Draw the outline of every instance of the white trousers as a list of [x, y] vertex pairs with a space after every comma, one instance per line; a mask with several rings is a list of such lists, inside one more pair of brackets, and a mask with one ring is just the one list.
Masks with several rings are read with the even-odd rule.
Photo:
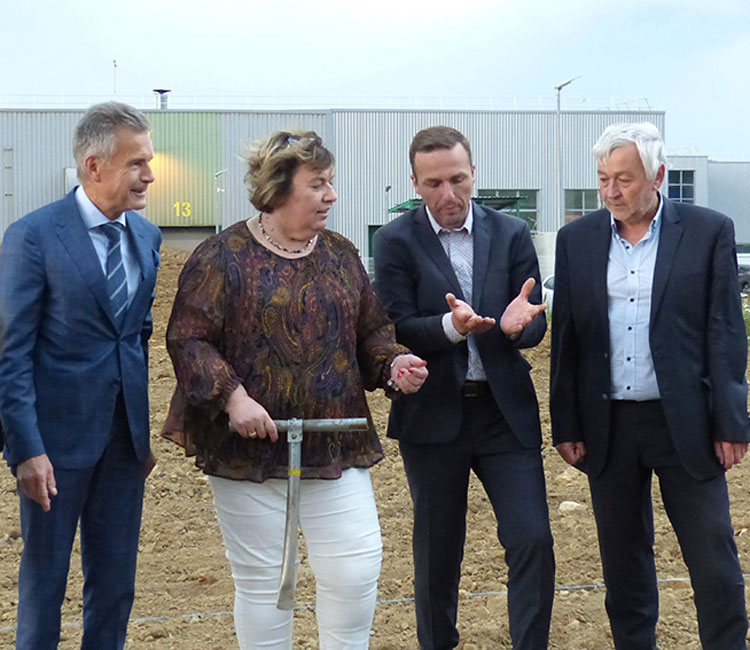
[[[306, 541], [309, 560], [316, 579], [316, 612], [321, 650], [359, 650], [368, 648], [377, 594], [377, 581], [381, 567], [382, 545], [376, 507], [368, 469], [347, 469], [338, 480], [304, 480], [300, 482], [300, 525]], [[258, 483], [210, 477], [215, 507], [235, 585], [234, 619], [240, 650], [290, 650], [292, 646], [293, 613], [276, 608], [282, 561], [286, 504], [287, 480], [271, 479]]]

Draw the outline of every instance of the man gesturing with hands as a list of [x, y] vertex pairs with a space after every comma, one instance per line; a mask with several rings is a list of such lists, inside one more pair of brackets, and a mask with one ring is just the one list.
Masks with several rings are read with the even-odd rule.
[[541, 436], [537, 401], [527, 363], [518, 350], [538, 344], [547, 330], [540, 290], [538, 263], [525, 222], [471, 202], [474, 172], [468, 140], [455, 129], [440, 126], [419, 131], [409, 148], [414, 188], [426, 203], [381, 228], [375, 236], [375, 287], [396, 328], [397, 340], [427, 362], [430, 373], [419, 392], [393, 401], [387, 435], [398, 439], [414, 505], [413, 541], [417, 630], [420, 647], [425, 650], [442, 650], [455, 647], [460, 639], [456, 627], [458, 588], [466, 525], [467, 491], [471, 470], [481, 479], [498, 521], [498, 536], [505, 549], [508, 568], [508, 599], [511, 637], [516, 650], [546, 648], [554, 584], [554, 562], [540, 450]]

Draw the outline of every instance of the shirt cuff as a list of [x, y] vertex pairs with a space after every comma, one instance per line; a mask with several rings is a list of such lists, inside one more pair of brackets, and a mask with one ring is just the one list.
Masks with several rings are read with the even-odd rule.
[[452, 312], [448, 312], [443, 315], [442, 322], [443, 330], [448, 340], [452, 343], [456, 344], [465, 341], [468, 335], [464, 335], [458, 332], [455, 327], [452, 320]]

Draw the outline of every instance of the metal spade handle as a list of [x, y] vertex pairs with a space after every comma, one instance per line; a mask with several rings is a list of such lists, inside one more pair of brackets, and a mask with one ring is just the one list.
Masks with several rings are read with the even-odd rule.
[[277, 604], [277, 609], [290, 610], [295, 607], [295, 598], [297, 559], [297, 540], [299, 516], [301, 464], [301, 449], [304, 432], [324, 432], [358, 430], [367, 430], [369, 421], [365, 418], [337, 418], [335, 419], [306, 419], [274, 420], [277, 430], [286, 432], [289, 450], [288, 483], [284, 546], [281, 575]]

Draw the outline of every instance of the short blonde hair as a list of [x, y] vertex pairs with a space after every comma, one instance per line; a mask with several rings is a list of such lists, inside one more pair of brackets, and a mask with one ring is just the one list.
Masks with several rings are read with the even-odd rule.
[[260, 211], [268, 213], [281, 206], [290, 195], [293, 176], [300, 166], [306, 165], [315, 170], [324, 170], [334, 166], [334, 156], [323, 144], [321, 138], [313, 131], [290, 130], [275, 132], [266, 138], [255, 142], [251, 146], [247, 156], [248, 170], [244, 178], [249, 191], [249, 198], [254, 207]]

